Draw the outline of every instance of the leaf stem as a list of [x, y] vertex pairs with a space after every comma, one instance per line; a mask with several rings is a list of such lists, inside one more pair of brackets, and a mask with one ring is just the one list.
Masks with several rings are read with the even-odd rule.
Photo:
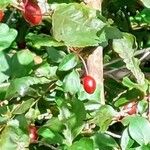
[[76, 52], [73, 48], [69, 48], [69, 50], [73, 52], [79, 57], [82, 62], [85, 69], [86, 75], [90, 75], [89, 74], [86, 63], [85, 62], [85, 61], [80, 54]]
[[81, 55], [77, 54], [78, 56], [81, 60], [84, 66], [86, 74], [87, 76], [89, 74], [86, 63], [85, 62]]

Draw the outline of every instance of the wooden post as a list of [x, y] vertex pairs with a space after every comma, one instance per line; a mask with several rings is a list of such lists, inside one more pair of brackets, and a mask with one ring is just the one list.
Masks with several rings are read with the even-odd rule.
[[[103, 106], [105, 104], [104, 93], [103, 75], [103, 47], [99, 46], [98, 47], [94, 49], [93, 53], [90, 55], [89, 56], [87, 60], [87, 64], [88, 70], [90, 75], [93, 76], [97, 83], [97, 87], [100, 88], [101, 92], [100, 93], [100, 102]], [[101, 8], [102, 0], [85, 0], [85, 3], [89, 6], [97, 10], [101, 10]]]

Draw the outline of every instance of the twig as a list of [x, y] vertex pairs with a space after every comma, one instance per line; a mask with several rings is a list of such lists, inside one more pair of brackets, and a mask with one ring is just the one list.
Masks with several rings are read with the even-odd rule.
[[126, 67], [124, 64], [122, 67], [116, 68], [115, 69], [104, 72], [104, 74], [110, 74], [117, 71], [121, 69], [125, 69]]
[[140, 59], [140, 61], [142, 61], [147, 57], [150, 55], [150, 51], [149, 51], [145, 53], [144, 54]]
[[68, 50], [74, 52], [81, 60], [83, 64], [86, 74], [87, 76], [89, 73], [87, 67], [87, 66], [84, 60], [80, 54], [73, 50], [73, 48], [69, 48]]
[[[136, 51], [134, 56], [137, 56], [143, 53], [150, 53], [150, 48], [147, 48], [139, 50]], [[123, 59], [119, 58], [117, 59], [116, 59], [108, 63], [104, 64], [104, 67], [106, 67], [115, 63], [122, 60]], [[144, 57], [144, 59], [145, 59], [145, 58]]]
[[39, 141], [37, 142], [41, 145], [45, 145], [44, 146], [48, 147], [53, 150], [59, 150], [57, 148], [49, 144]]
[[8, 26], [16, 10], [15, 8], [11, 13], [8, 19], [7, 19], [6, 23]]
[[78, 56], [81, 60], [84, 66], [86, 74], [87, 76], [89, 73], [87, 67], [87, 66], [84, 60], [81, 56], [81, 55], [78, 54]]
[[[141, 62], [143, 60], [150, 55], [150, 48], [148, 48], [146, 49], [138, 50], [135, 54], [134, 56], [141, 55], [139, 54], [145, 53], [140, 59]], [[103, 73], [106, 75], [106, 74], [110, 74], [117, 71], [121, 69], [125, 69], [127, 67], [124, 65], [118, 68], [112, 69], [114, 70], [109, 70]], [[108, 63], [103, 66], [106, 67], [121, 60], [123, 60], [119, 58], [115, 60]]]
[[121, 135], [116, 134], [109, 131], [105, 131], [105, 133], [115, 138], [119, 138], [120, 140], [121, 136]]

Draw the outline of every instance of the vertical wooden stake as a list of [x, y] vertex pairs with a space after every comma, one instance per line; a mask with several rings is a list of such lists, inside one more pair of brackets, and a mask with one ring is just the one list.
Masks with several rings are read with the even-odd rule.
[[[105, 104], [104, 91], [103, 74], [103, 47], [99, 46], [100, 47], [95, 48], [92, 54], [90, 55], [89, 56], [87, 60], [87, 64], [88, 70], [90, 75], [93, 76], [97, 83], [97, 87], [100, 88], [101, 92], [100, 93], [100, 102], [103, 106]], [[89, 6], [97, 10], [101, 10], [101, 8], [102, 0], [85, 0], [85, 3]]]

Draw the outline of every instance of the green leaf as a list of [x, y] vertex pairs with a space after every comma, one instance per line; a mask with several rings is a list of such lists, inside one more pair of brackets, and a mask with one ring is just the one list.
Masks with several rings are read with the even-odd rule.
[[40, 114], [41, 116], [41, 114], [38, 108], [30, 108], [26, 114], [25, 115], [26, 119], [31, 121], [35, 121], [38, 117]]
[[139, 89], [141, 91], [143, 91], [146, 95], [147, 88], [148, 90], [148, 84], [146, 81], [144, 85], [142, 84], [143, 85], [135, 83], [131, 81], [128, 77], [124, 77], [122, 82], [124, 86], [128, 87], [130, 89], [134, 89], [132, 88]]
[[9, 98], [14, 97], [20, 95], [20, 96], [24, 96], [28, 90], [30, 86], [40, 84], [50, 83], [50, 80], [47, 79], [43, 77], [41, 78], [39, 78], [27, 76], [26, 77], [18, 78], [15, 79], [10, 82], [10, 85], [8, 89], [6, 94], [6, 98]]
[[122, 85], [121, 82], [117, 82], [117, 81], [109, 77], [108, 76], [105, 80], [105, 91], [107, 92], [106, 96], [106, 100], [107, 98], [109, 102], [111, 102], [115, 99], [121, 94], [119, 93], [122, 93], [126, 90], [128, 89]]
[[17, 31], [14, 29], [10, 29], [6, 24], [2, 23], [0, 23], [0, 51], [4, 50], [10, 47], [10, 46], [15, 39], [17, 35]]
[[[53, 131], [57, 132], [61, 132], [64, 127], [63, 124], [58, 118], [54, 117], [52, 118], [49, 120], [48, 120], [44, 126], [48, 127], [49, 128]], [[56, 127], [56, 125], [57, 125], [57, 126]]]
[[77, 65], [78, 61], [78, 58], [75, 54], [71, 53], [69, 54], [63, 58], [59, 65], [58, 69], [61, 71], [67, 71], [73, 68]]
[[150, 144], [146, 145], [143, 145], [139, 147], [138, 147], [134, 150], [149, 150], [150, 148]]
[[20, 149], [20, 146], [23, 150], [27, 150], [26, 149], [29, 145], [29, 139], [28, 135], [24, 134], [16, 125], [16, 127], [12, 126], [6, 126], [5, 128], [0, 135], [0, 149], [3, 150], [10, 150], [8, 149], [15, 150]]
[[3, 82], [8, 80], [9, 78], [9, 76], [1, 72], [0, 73], [0, 83], [4, 83]]
[[150, 1], [148, 0], [140, 0], [143, 4], [145, 7], [150, 8]]
[[1, 100], [4, 100], [5, 98], [6, 93], [10, 85], [10, 83], [3, 83], [1, 84], [0, 85], [0, 96]]
[[101, 133], [97, 133], [95, 134], [91, 137], [93, 139], [94, 143], [94, 147], [95, 149], [104, 150], [111, 150], [116, 148], [117, 150], [119, 147], [116, 141], [110, 136], [106, 134]]
[[143, 100], [138, 102], [137, 109], [138, 107], [138, 113], [142, 114], [146, 112], [148, 109], [148, 103], [147, 99], [143, 99]]
[[142, 100], [144, 96], [144, 93], [137, 89], [131, 89], [133, 90], [128, 90], [124, 93], [119, 95], [116, 99], [117, 99], [114, 104], [116, 107], [119, 107], [127, 103], [131, 102], [135, 100]]
[[105, 30], [107, 39], [121, 39], [123, 36], [122, 32], [117, 28], [115, 27], [109, 26], [105, 26], [104, 29]]
[[86, 116], [86, 112], [85, 110], [84, 103], [76, 99], [73, 99], [72, 108], [72, 114], [73, 116], [71, 117], [75, 118], [75, 123], [74, 121], [72, 125], [71, 123], [72, 133], [75, 138], [79, 133], [80, 133], [83, 128], [84, 120]]
[[137, 143], [141, 145], [145, 144], [145, 145], [149, 143], [150, 141], [150, 132], [148, 132], [150, 129], [150, 124], [148, 120], [140, 116], [134, 116], [130, 117], [126, 117], [123, 119], [123, 123], [124, 125], [128, 125], [129, 123], [129, 133], [132, 139], [134, 139]]
[[24, 101], [22, 101], [22, 103], [17, 105], [15, 109], [13, 110], [13, 114], [22, 114], [26, 112], [28, 109], [29, 111], [29, 109], [33, 104], [35, 101], [35, 100], [31, 98], [31, 99]]
[[0, 72], [4, 72], [5, 73], [9, 71], [10, 67], [10, 60], [11, 60], [10, 56], [5, 53], [2, 51], [0, 51]]
[[48, 49], [47, 50], [48, 56], [51, 61], [56, 63], [60, 63], [62, 60], [66, 55], [64, 51], [58, 50], [52, 47]]
[[[57, 5], [56, 10], [55, 10], [53, 15], [52, 16], [52, 27], [54, 38], [58, 41], [63, 41], [67, 46], [76, 47], [94, 46], [98, 45], [99, 41], [99, 39], [97, 35], [97, 32], [102, 29], [105, 25], [106, 24], [96, 17], [96, 10], [92, 9], [81, 3], [82, 4], [75, 3], [71, 3], [69, 4], [65, 4]], [[60, 21], [61, 19], [61, 23]]]
[[28, 50], [23, 50], [21, 51], [20, 51], [13, 55], [13, 56], [11, 60], [11, 73], [13, 77], [22, 77], [28, 75], [28, 74], [32, 69], [34, 65], [34, 57], [32, 52]]
[[149, 25], [150, 23], [150, 7], [148, 8], [143, 9], [140, 13], [139, 13], [135, 16], [135, 20], [141, 23], [142, 24], [143, 23], [144, 24], [145, 23]]
[[0, 3], [0, 9], [3, 9], [9, 5], [12, 1], [13, 0], [1, 0]]
[[132, 35], [128, 33], [124, 33], [122, 39], [117, 39], [113, 40], [113, 48], [119, 55], [123, 60], [126, 64], [127, 69], [129, 69], [133, 74], [137, 80], [137, 81], [139, 84], [143, 84], [144, 86], [145, 82], [145, 78], [144, 75], [139, 67], [140, 63], [140, 61], [136, 58], [134, 57], [135, 49], [136, 49], [135, 44], [136, 44], [135, 41], [135, 37]]
[[63, 137], [58, 133], [53, 131], [46, 127], [42, 127], [38, 130], [38, 134], [42, 136], [44, 139], [46, 141], [50, 144], [55, 144], [60, 143], [61, 145]]
[[121, 139], [121, 146], [122, 150], [127, 150], [132, 146], [134, 142], [132, 138], [131, 140], [131, 137], [130, 137], [128, 132], [128, 128], [126, 128], [123, 132]]
[[101, 103], [97, 101], [93, 100], [89, 100], [89, 101], [85, 103], [85, 109], [88, 111], [95, 111], [99, 109], [101, 105]]
[[51, 46], [56, 47], [63, 46], [65, 45], [61, 42], [59, 42], [54, 39], [50, 35], [42, 34], [36, 35], [38, 34], [29, 33], [26, 38], [27, 42], [27, 44], [35, 48], [39, 49], [43, 47], [53, 47]]
[[95, 117], [94, 119], [94, 123], [95, 123], [100, 127], [100, 131], [103, 132], [107, 130], [109, 126], [112, 121], [113, 117], [118, 113], [110, 106], [108, 105], [104, 105], [102, 106], [101, 106], [97, 112]]
[[99, 103], [100, 104], [99, 98], [102, 90], [102, 87], [101, 86], [97, 86], [95, 92], [92, 94], [88, 94], [84, 89], [82, 84], [80, 87], [80, 89], [78, 93], [78, 99], [83, 100], [81, 101], [88, 100], [92, 101], [98, 104]]
[[77, 71], [74, 70], [66, 76], [65, 77], [63, 81], [64, 85], [63, 83], [64, 91], [67, 92], [68, 92], [73, 95], [77, 93], [80, 89], [80, 85], [81, 87], [80, 83], [80, 79], [79, 75]]
[[3, 125], [7, 123], [8, 119], [9, 118], [3, 117], [0, 116], [0, 125]]
[[40, 67], [35, 70], [35, 75], [38, 77], [45, 77], [49, 79], [54, 79], [52, 80], [57, 79], [57, 77], [56, 72], [58, 67], [56, 66], [51, 66], [47, 63], [43, 64], [40, 66]]
[[92, 140], [88, 138], [83, 138], [79, 140], [80, 141], [74, 142], [74, 144], [69, 148], [67, 149], [69, 150], [94, 150], [94, 147], [93, 140]]
[[84, 120], [86, 116], [86, 113], [85, 108], [83, 102], [82, 102], [75, 98], [73, 98], [71, 104], [70, 103], [71, 107], [69, 111], [67, 104], [64, 103], [59, 106], [60, 112], [59, 118], [62, 120], [65, 126], [65, 129], [63, 130], [63, 134], [65, 138], [65, 144], [69, 146], [73, 144], [72, 143], [74, 139], [81, 132], [84, 126]]

